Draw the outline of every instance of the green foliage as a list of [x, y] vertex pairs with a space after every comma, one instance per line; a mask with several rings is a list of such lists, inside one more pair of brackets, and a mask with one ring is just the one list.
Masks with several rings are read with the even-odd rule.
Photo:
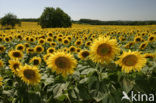
[[68, 14], [67, 14], [62, 10], [59, 8], [53, 9], [55, 8], [46, 7], [48, 8], [45, 8], [43, 13], [42, 14], [40, 18], [40, 24], [42, 28], [49, 28], [64, 27], [71, 27], [71, 20]]
[[18, 24], [20, 25], [20, 22], [16, 15], [9, 13], [7, 14], [3, 17], [1, 19], [1, 25], [4, 26], [11, 26], [13, 29], [15, 25]]

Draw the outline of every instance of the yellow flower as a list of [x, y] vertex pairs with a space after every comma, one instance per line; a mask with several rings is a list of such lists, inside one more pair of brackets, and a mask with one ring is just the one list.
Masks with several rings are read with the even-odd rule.
[[69, 50], [71, 53], [75, 53], [76, 51], [76, 47], [74, 46], [70, 46]]
[[25, 66], [21, 66], [19, 70], [18, 71], [19, 75], [24, 82], [29, 85], [35, 85], [39, 83], [41, 78], [41, 76], [37, 67], [35, 66], [31, 66], [26, 64]]
[[1, 87], [3, 83], [2, 84], [3, 79], [4, 78], [0, 77], [0, 87]]
[[88, 50], [81, 50], [81, 51], [78, 55], [79, 58], [83, 60], [87, 59], [88, 58], [90, 54]]
[[23, 57], [23, 53], [21, 51], [17, 50], [13, 50], [9, 52], [9, 57], [12, 59], [22, 59]]
[[24, 51], [25, 50], [25, 46], [23, 44], [19, 44], [17, 45], [16, 46], [16, 50]]
[[47, 50], [47, 53], [54, 53], [55, 52], [55, 48], [51, 47], [50, 46]]
[[9, 66], [12, 71], [15, 75], [19, 75], [18, 74], [17, 70], [20, 68], [21, 64], [18, 60], [9, 60], [9, 64], [11, 64]]
[[67, 39], [63, 39], [63, 43], [64, 45], [68, 45], [69, 44], [69, 40]]
[[104, 62], [108, 63], [114, 59], [115, 55], [117, 55], [120, 51], [120, 47], [119, 49], [117, 43], [116, 39], [110, 39], [110, 37], [100, 37], [94, 41], [90, 47], [90, 59], [95, 62], [98, 63], [99, 63], [103, 64]]
[[156, 37], [155, 35], [151, 35], [148, 37], [148, 41], [151, 42], [155, 41]]
[[131, 71], [140, 71], [141, 70], [144, 65], [145, 67], [146, 61], [146, 57], [145, 59], [144, 55], [141, 55], [140, 52], [136, 51], [132, 52], [131, 51], [127, 52], [123, 52], [123, 54], [121, 55], [119, 60], [115, 62], [117, 63], [115, 64], [120, 64], [118, 65], [122, 66], [122, 71], [127, 72], [125, 73], [129, 73]]
[[35, 66], [39, 66], [37, 65], [41, 64], [41, 58], [39, 57], [34, 57], [30, 60], [30, 64], [31, 63]]
[[31, 48], [29, 46], [26, 50], [27, 54], [32, 53], [34, 53], [34, 48]]
[[138, 43], [136, 42], [141, 42], [142, 41], [142, 37], [140, 36], [136, 36], [134, 39], [135, 42]]
[[44, 48], [40, 45], [38, 45], [34, 48], [36, 53], [42, 53], [44, 50]]
[[45, 44], [45, 40], [42, 38], [38, 40], [38, 44], [43, 45]]
[[67, 76], [69, 74], [73, 74], [74, 70], [75, 66], [76, 68], [77, 63], [76, 59], [70, 54], [62, 51], [58, 51], [60, 52], [55, 52], [53, 55], [52, 53], [48, 59], [47, 63], [49, 68], [51, 68], [54, 73], [55, 70], [57, 74], [61, 74], [60, 73], [64, 76]]
[[2, 60], [0, 60], [0, 67], [3, 67], [4, 64]]
[[143, 50], [144, 49], [147, 47], [148, 43], [147, 41], [142, 43], [141, 43], [139, 47], [139, 49]]
[[5, 46], [0, 45], [0, 53], [3, 53], [5, 50], [6, 49]]

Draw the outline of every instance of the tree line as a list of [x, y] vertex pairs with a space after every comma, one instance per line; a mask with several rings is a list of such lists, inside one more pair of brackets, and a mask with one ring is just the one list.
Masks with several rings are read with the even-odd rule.
[[152, 20], [154, 21], [150, 20], [152, 21], [102, 21], [98, 20], [86, 19], [81, 19], [78, 21], [73, 21], [76, 23], [85, 24], [98, 25], [152, 25], [156, 24], [156, 21]]

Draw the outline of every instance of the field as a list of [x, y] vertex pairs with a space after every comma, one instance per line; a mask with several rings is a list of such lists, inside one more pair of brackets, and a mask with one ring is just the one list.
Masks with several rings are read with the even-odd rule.
[[[71, 103], [122, 103], [128, 103], [133, 101], [125, 100], [121, 101], [123, 90], [130, 96], [131, 90], [138, 94], [150, 94], [156, 92], [156, 25], [134, 26], [108, 26], [79, 24], [73, 24], [71, 28], [56, 28], [42, 29], [36, 22], [22, 22], [21, 27], [15, 26], [16, 29], [4, 30], [0, 29], [0, 103]], [[145, 97], [139, 100], [141, 101], [153, 101], [153, 97], [149, 95]]]

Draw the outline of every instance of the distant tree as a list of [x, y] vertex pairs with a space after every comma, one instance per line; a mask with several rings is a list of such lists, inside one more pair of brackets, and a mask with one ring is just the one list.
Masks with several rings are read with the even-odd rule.
[[4, 26], [11, 26], [13, 29], [15, 25], [18, 24], [20, 25], [20, 22], [16, 15], [9, 13], [7, 14], [3, 17], [1, 19], [1, 25]]
[[53, 9], [55, 8], [50, 7], [46, 7], [48, 8], [45, 8], [40, 18], [39, 23], [40, 24], [42, 28], [49, 28], [64, 27], [71, 27], [72, 24], [70, 16], [64, 12], [64, 11], [59, 8]]

